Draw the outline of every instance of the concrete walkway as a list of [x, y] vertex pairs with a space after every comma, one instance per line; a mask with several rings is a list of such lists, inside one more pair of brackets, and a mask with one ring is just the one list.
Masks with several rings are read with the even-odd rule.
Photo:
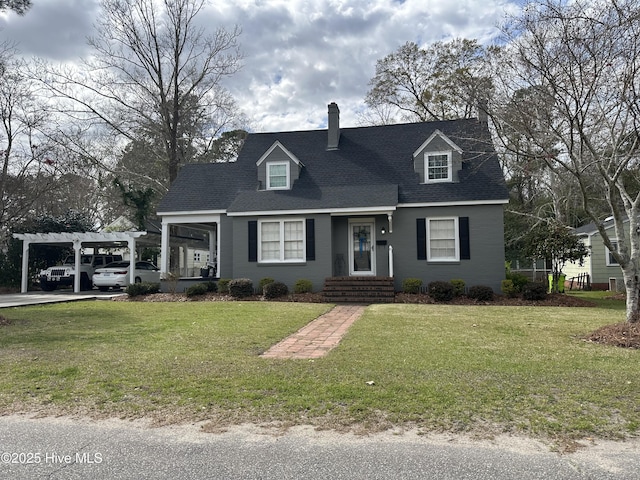
[[266, 358], [293, 359], [311, 359], [320, 358], [336, 347], [348, 329], [364, 312], [365, 306], [359, 305], [338, 305], [330, 311], [322, 315], [302, 328], [297, 332], [278, 343], [261, 355]]
[[0, 309], [5, 308], [55, 303], [88, 300], [110, 300], [116, 296], [124, 295], [124, 292], [113, 291], [107, 292], [101, 292], [97, 290], [87, 291], [76, 293], [70, 290], [57, 290], [52, 292], [43, 292], [35, 291], [26, 293], [4, 294], [0, 294]]

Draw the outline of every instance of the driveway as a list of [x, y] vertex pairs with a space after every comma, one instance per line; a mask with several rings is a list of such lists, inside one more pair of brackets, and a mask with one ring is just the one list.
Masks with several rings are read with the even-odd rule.
[[75, 293], [71, 290], [57, 290], [52, 292], [39, 292], [37, 291], [25, 293], [5, 294], [0, 294], [0, 308], [14, 307], [43, 304], [99, 299], [104, 300], [109, 300], [116, 296], [125, 294], [119, 291], [109, 292], [101, 292], [97, 290], [87, 291]]

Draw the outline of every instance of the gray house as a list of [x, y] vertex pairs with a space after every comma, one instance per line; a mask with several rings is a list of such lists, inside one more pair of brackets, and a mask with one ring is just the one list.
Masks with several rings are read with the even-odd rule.
[[436, 280], [463, 279], [467, 286], [488, 285], [498, 292], [504, 273], [503, 208], [509, 197], [486, 123], [473, 119], [340, 129], [338, 105], [329, 104], [327, 130], [249, 134], [236, 162], [227, 163], [185, 165], [159, 206], [158, 214], [162, 219], [162, 272], [169, 272], [171, 264], [171, 229], [178, 224], [209, 232], [210, 257], [216, 259], [216, 277], [253, 279], [254, 284], [269, 276], [292, 287], [299, 278], [312, 281], [315, 291], [322, 290], [327, 278], [352, 279], [388, 279], [398, 291], [406, 277], [421, 278], [425, 285]]

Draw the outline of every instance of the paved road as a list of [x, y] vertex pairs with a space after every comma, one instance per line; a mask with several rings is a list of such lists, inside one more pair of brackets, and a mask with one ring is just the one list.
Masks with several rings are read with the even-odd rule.
[[228, 432], [219, 434], [203, 433], [197, 425], [149, 428], [139, 422], [113, 420], [96, 422], [54, 418], [34, 418], [13, 415], [0, 418], [0, 478], [5, 479], [149, 479], [396, 479], [493, 480], [638, 479], [640, 460], [640, 441], [620, 443], [608, 442], [593, 444], [572, 454], [562, 455], [551, 452], [549, 446], [527, 439], [506, 437], [491, 441], [475, 441], [460, 437], [436, 435], [422, 436], [412, 433], [397, 434], [389, 433], [366, 437], [315, 431], [307, 427], [294, 428], [282, 436], [276, 431], [253, 426], [235, 427]]

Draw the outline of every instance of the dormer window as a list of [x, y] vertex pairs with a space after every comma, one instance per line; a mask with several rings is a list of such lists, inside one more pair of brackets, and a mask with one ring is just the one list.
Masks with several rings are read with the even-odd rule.
[[267, 190], [284, 189], [289, 189], [290, 181], [289, 182], [290, 176], [289, 174], [290, 170], [290, 166], [289, 162], [267, 162], [266, 166], [267, 172]]
[[452, 182], [452, 157], [451, 152], [436, 152], [434, 153], [425, 153], [425, 183], [446, 182]]
[[275, 141], [271, 146], [260, 158], [256, 163], [258, 180], [259, 190], [290, 190], [298, 179], [303, 165], [296, 156], [285, 147], [279, 141]]
[[462, 167], [462, 149], [439, 130], [435, 130], [413, 153], [413, 157], [414, 171], [419, 175], [420, 183], [428, 184], [433, 183], [455, 183], [459, 181], [458, 174]]

